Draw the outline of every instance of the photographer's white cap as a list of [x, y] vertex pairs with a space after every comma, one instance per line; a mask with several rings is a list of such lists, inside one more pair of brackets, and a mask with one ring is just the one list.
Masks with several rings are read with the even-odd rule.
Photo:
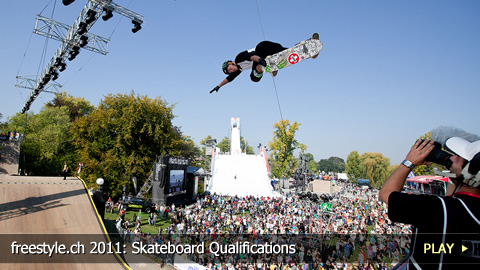
[[475, 155], [480, 152], [480, 140], [474, 142], [470, 142], [462, 138], [458, 137], [453, 137], [446, 140], [445, 145], [447, 148], [459, 156], [463, 158], [468, 161], [472, 160]]
[[480, 139], [474, 142], [470, 142], [466, 140], [459, 137], [452, 137], [445, 142], [445, 146], [459, 156], [463, 158], [469, 162], [466, 165], [463, 169], [461, 173], [464, 179], [462, 182], [469, 186], [480, 188]]

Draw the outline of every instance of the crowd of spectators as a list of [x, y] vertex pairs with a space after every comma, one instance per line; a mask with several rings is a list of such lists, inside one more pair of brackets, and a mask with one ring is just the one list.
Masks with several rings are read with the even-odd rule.
[[20, 134], [16, 132], [16, 130], [15, 129], [12, 133], [11, 131], [1, 133], [0, 136], [0, 141], [16, 141], [20, 140]]
[[[172, 218], [170, 224], [166, 229], [159, 228], [158, 235], [144, 234], [141, 230], [140, 219], [136, 215], [132, 221], [124, 220], [125, 213], [119, 210], [120, 216], [117, 220], [117, 228], [132, 241], [142, 241], [146, 243], [164, 243], [170, 241], [199, 241], [208, 242], [211, 237], [227, 236], [230, 243], [246, 239], [240, 237], [247, 237], [256, 242], [265, 241], [264, 236], [279, 235], [278, 241], [294, 242], [298, 248], [296, 254], [266, 254], [262, 255], [234, 254], [215, 256], [211, 254], [188, 254], [188, 258], [211, 269], [272, 269], [273, 264], [278, 269], [294, 270], [333, 269], [375, 269], [397, 264], [409, 251], [411, 227], [400, 224], [392, 224], [387, 217], [386, 208], [377, 198], [378, 190], [361, 188], [347, 183], [340, 183], [342, 191], [334, 194], [332, 212], [323, 211], [320, 203], [310, 201], [294, 195], [280, 198], [249, 197], [243, 198], [227, 196], [207, 195], [192, 205], [184, 207], [157, 205], [155, 212], [150, 214], [149, 222], [155, 222], [158, 217]], [[191, 235], [198, 237], [192, 240]]]

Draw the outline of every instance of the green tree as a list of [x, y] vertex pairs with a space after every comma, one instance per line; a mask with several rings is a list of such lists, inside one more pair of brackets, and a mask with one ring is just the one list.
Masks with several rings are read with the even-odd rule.
[[93, 111], [94, 107], [89, 101], [87, 101], [83, 98], [74, 97], [70, 95], [65, 92], [61, 92], [56, 94], [54, 99], [50, 102], [45, 105], [47, 107], [66, 107], [69, 113], [70, 118], [72, 122], [81, 117], [89, 115]]
[[345, 169], [345, 162], [342, 158], [336, 157], [330, 157], [329, 160], [333, 165], [333, 167], [332, 171], [335, 172], [343, 172]]
[[333, 171], [334, 167], [333, 163], [330, 160], [326, 159], [322, 159], [320, 160], [319, 160], [317, 164], [318, 164], [319, 171], [326, 172], [328, 173], [329, 172]]
[[331, 157], [327, 160], [323, 159], [318, 162], [318, 167], [320, 171], [329, 172], [343, 172], [345, 169], [345, 163], [343, 159], [338, 157]]
[[247, 141], [245, 140], [244, 139], [242, 135], [241, 138], [241, 147], [242, 151], [249, 155], [251, 155], [255, 154], [253, 150], [253, 147], [249, 145]]
[[5, 128], [7, 124], [6, 122], [2, 122], [1, 120], [3, 117], [3, 116], [0, 112], [0, 132], [2, 133], [6, 131], [6, 128]]
[[374, 187], [380, 187], [384, 183], [388, 176], [389, 168], [390, 164], [390, 160], [379, 153], [370, 153], [368, 152], [361, 155], [360, 159], [362, 170], [362, 177], [370, 180], [370, 185]]
[[318, 163], [314, 160], [313, 159], [309, 161], [307, 166], [308, 166], [309, 171], [312, 173], [317, 174], [319, 172], [319, 168]]
[[3, 127], [3, 132], [16, 130], [19, 133], [25, 133], [25, 130], [26, 132], [28, 126], [27, 123], [31, 117], [32, 118], [35, 114], [31, 111], [24, 114], [23, 114], [19, 112], [12, 116], [5, 122], [3, 124], [2, 129]]
[[230, 139], [228, 137], [224, 137], [217, 145], [217, 146], [220, 150], [222, 152], [226, 153], [230, 152]]
[[180, 142], [180, 147], [178, 155], [182, 157], [190, 159], [190, 166], [197, 167], [201, 166], [202, 162], [200, 158], [202, 154], [200, 149], [191, 138], [190, 136], [187, 136], [181, 133], [180, 134], [181, 139]]
[[354, 183], [357, 183], [357, 179], [361, 179], [362, 177], [362, 171], [360, 159], [360, 156], [357, 151], [353, 151], [348, 155], [345, 170], [348, 176], [348, 179]]
[[65, 160], [70, 164], [75, 160], [75, 153], [71, 144], [71, 139], [69, 135], [69, 130], [72, 125], [69, 115], [67, 107], [45, 107], [37, 114], [30, 113], [24, 114], [18, 113], [10, 119], [6, 125], [7, 129], [16, 131], [24, 134], [21, 144], [20, 161], [19, 165], [21, 169], [31, 175], [60, 175]]
[[82, 175], [90, 186], [95, 186], [96, 179], [101, 177], [105, 179], [104, 191], [113, 196], [121, 195], [123, 185], [132, 186], [131, 180], [133, 176], [140, 180], [148, 177], [156, 157], [167, 154], [173, 156], [188, 156], [188, 152], [193, 148], [191, 142], [186, 142], [179, 129], [172, 124], [173, 116], [173, 106], [168, 104], [160, 98], [152, 99], [145, 96], [136, 96], [133, 92], [129, 94], [108, 95], [101, 102], [99, 106], [86, 117], [79, 118], [75, 123], [72, 129], [73, 138], [81, 159], [84, 164]]
[[[397, 165], [390, 165], [388, 168], [388, 170], [387, 175], [390, 176], [399, 166], [399, 164], [395, 164]], [[383, 186], [383, 183], [382, 184]]]
[[210, 150], [207, 154], [207, 141], [211, 140], [214, 138], [210, 135], [208, 135], [208, 136], [201, 140], [200, 143], [201, 148], [200, 151], [200, 159], [201, 161], [199, 166], [203, 168], [205, 171], [209, 171], [210, 169], [210, 164], [211, 154]]
[[306, 153], [301, 157], [308, 162], [312, 161], [313, 159], [314, 161], [314, 157], [313, 154], [309, 153]]
[[[231, 141], [230, 140], [228, 137], [224, 137], [221, 142], [217, 144], [217, 146], [220, 150], [222, 152], [230, 152]], [[244, 139], [242, 135], [240, 138], [240, 145], [243, 153], [244, 151], [245, 153], [250, 155], [254, 154], [253, 147], [251, 147], [245, 139]]]
[[295, 134], [298, 129], [300, 124], [295, 121], [292, 125], [288, 120], [282, 120], [274, 124], [274, 133], [273, 140], [269, 144], [269, 148], [271, 152], [269, 159], [271, 160], [271, 173], [275, 178], [286, 177], [292, 175], [293, 169], [297, 167], [298, 162], [294, 157], [294, 151], [299, 148], [302, 153], [307, 149], [305, 145], [298, 142], [295, 138]]
[[206, 151], [207, 143], [207, 141], [211, 140], [214, 138], [210, 135], [208, 135], [208, 136], [201, 140], [200, 143], [202, 154], [204, 155], [208, 154], [204, 151]]

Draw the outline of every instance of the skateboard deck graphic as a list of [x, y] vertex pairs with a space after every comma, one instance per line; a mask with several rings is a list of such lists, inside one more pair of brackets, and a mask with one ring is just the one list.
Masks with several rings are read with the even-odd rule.
[[282, 51], [273, 55], [266, 57], [267, 67], [266, 65], [265, 71], [271, 73], [302, 61], [309, 58], [315, 58], [319, 54], [323, 47], [322, 42], [318, 38], [318, 34], [313, 34], [316, 35], [317, 39], [313, 38], [303, 41], [288, 49]]

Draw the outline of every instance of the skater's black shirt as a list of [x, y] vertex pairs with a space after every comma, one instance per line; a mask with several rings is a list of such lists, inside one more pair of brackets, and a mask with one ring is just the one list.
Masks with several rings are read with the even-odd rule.
[[261, 41], [254, 49], [246, 50], [241, 52], [236, 56], [235, 61], [238, 67], [238, 70], [228, 75], [226, 79], [229, 82], [233, 81], [243, 70], [250, 69], [254, 70], [259, 63], [249, 60], [252, 56], [256, 55], [262, 58], [265, 58], [270, 55], [277, 53], [286, 49], [280, 44], [269, 41]]

